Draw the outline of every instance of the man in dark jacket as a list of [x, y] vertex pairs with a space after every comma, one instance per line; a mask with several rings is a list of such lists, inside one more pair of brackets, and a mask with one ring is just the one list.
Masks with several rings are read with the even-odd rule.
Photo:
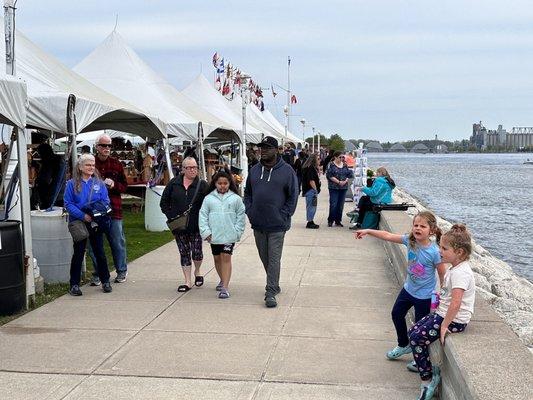
[[254, 166], [249, 172], [244, 193], [244, 202], [247, 214], [254, 232], [255, 241], [259, 254], [267, 275], [267, 280], [265, 290], [265, 303], [267, 307], [277, 307], [277, 302], [275, 296], [281, 292], [279, 285], [280, 265], [285, 232], [290, 229], [291, 217], [295, 212], [298, 196], [298, 184], [295, 172], [291, 166], [284, 162], [278, 154], [278, 143], [275, 138], [266, 136], [259, 145], [261, 152], [260, 163]]

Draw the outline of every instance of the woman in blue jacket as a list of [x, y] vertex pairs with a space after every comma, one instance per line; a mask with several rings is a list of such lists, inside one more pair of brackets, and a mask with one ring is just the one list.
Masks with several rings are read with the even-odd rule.
[[373, 206], [379, 204], [390, 204], [392, 201], [392, 191], [396, 186], [394, 181], [390, 176], [386, 168], [384, 167], [379, 167], [376, 171], [376, 177], [371, 187], [363, 187], [362, 190], [365, 195], [360, 198], [358, 205], [358, 215], [357, 222], [355, 226], [356, 229], [361, 228], [366, 212], [371, 211]]
[[[109, 280], [110, 276], [107, 262], [103, 247], [103, 233], [91, 215], [91, 204], [98, 203], [108, 208], [110, 203], [106, 186], [99, 176], [95, 166], [95, 157], [90, 154], [82, 154], [78, 160], [76, 177], [67, 181], [64, 197], [64, 203], [69, 215], [69, 223], [79, 220], [84, 222], [89, 234], [89, 239], [92, 249], [97, 260], [99, 278], [102, 283], [103, 291], [108, 294], [112, 289]], [[71, 260], [70, 273], [70, 286], [69, 293], [74, 296], [81, 296], [80, 284], [82, 265], [84, 259], [87, 239], [73, 243], [74, 253]]]
[[208, 190], [209, 194], [204, 199], [199, 215], [199, 226], [201, 238], [210, 242], [217, 273], [218, 273], [220, 281], [216, 288], [219, 292], [218, 297], [224, 300], [230, 296], [228, 290], [232, 267], [231, 258], [235, 242], [239, 241], [245, 229], [245, 208], [242, 199], [237, 193], [237, 188], [230, 174], [224, 170], [220, 170], [213, 177]]

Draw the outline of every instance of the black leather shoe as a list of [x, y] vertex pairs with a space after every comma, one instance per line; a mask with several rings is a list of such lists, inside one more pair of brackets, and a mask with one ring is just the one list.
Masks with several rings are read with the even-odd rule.
[[267, 296], [265, 299], [265, 304], [267, 308], [272, 308], [277, 307], [277, 302], [274, 296]]
[[308, 221], [310, 222], [307, 222], [306, 228], [311, 229], [318, 229], [319, 227], [320, 226], [316, 224], [312, 221]]

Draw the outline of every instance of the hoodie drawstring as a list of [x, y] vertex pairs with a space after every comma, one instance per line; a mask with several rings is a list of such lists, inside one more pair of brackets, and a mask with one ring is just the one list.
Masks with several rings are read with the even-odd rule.
[[270, 168], [269, 176], [267, 180], [268, 183], [270, 180], [273, 168], [271, 170]]
[[[263, 179], [264, 171], [264, 166], [262, 166], [261, 174], [260, 179], [261, 180]], [[270, 180], [273, 168], [271, 168], [269, 172], [269, 175], [267, 181], [268, 183]]]
[[263, 179], [264, 167], [265, 166], [262, 166], [262, 170], [260, 180], [262, 180]]

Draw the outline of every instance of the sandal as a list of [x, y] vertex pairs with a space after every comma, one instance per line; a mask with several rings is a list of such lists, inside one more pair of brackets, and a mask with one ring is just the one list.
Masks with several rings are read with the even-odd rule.
[[178, 285], [177, 291], [181, 293], [183, 292], [187, 292], [187, 291], [191, 290], [191, 287], [190, 287], [186, 285], [180, 285], [179, 287]]
[[204, 280], [203, 276], [196, 276], [195, 279], [195, 286], [199, 287], [203, 285], [204, 281]]
[[222, 282], [218, 282], [220, 283], [216, 286], [215, 290], [220, 292], [223, 288], [224, 286]]

